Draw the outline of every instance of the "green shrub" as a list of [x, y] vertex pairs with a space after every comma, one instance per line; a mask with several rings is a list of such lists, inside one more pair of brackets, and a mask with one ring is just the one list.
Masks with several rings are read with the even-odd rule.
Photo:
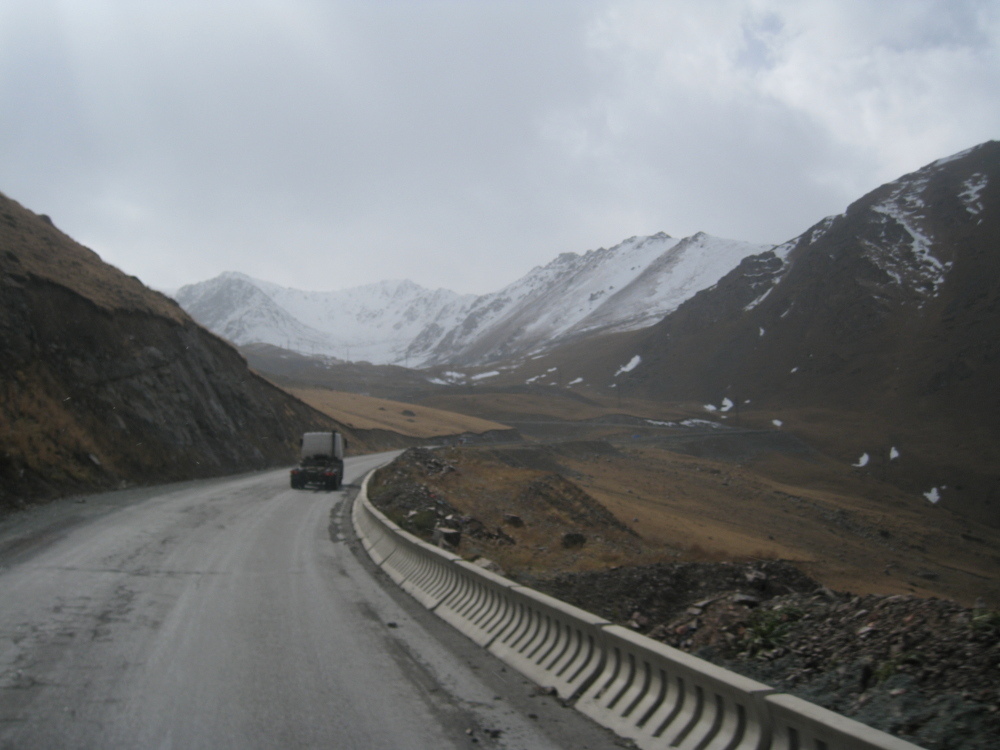
[[796, 607], [786, 606], [773, 609], [760, 609], [754, 610], [749, 619], [742, 641], [743, 649], [751, 655], [777, 648], [787, 636], [792, 624], [803, 616], [803, 612]]

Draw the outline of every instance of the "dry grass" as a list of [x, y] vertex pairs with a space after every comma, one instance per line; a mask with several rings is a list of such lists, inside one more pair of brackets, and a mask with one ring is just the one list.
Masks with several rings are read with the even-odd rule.
[[620, 401], [610, 397], [577, 399], [555, 391], [550, 394], [479, 393], [468, 393], [432, 396], [424, 399], [422, 403], [464, 414], [471, 414], [487, 418], [494, 414], [496, 418], [506, 415], [526, 417], [547, 417], [563, 420], [584, 420], [621, 414], [661, 420], [682, 419], [692, 416], [690, 410], [673, 405], [635, 399], [624, 399]]
[[55, 227], [51, 222], [26, 209], [0, 193], [0, 247], [16, 249], [16, 254], [10, 253], [0, 260], [0, 267], [13, 274], [24, 273], [52, 282], [69, 289], [107, 310], [132, 310], [161, 315], [176, 321], [188, 320], [188, 316], [169, 298], [144, 286], [137, 278], [129, 276], [113, 266], [104, 263], [96, 253], [78, 243]]
[[18, 377], [4, 384], [2, 390], [2, 407], [0, 411], [0, 455], [20, 457], [22, 468], [48, 478], [53, 482], [84, 482], [93, 476], [95, 465], [84, 458], [98, 451], [87, 431], [81, 427], [59, 399], [47, 391], [21, 382], [32, 383], [31, 377]]
[[[803, 461], [774, 456], [755, 467], [744, 467], [681, 455], [657, 448], [642, 448], [611, 456], [560, 460], [573, 481], [641, 537], [629, 537], [599, 524], [586, 528], [543, 507], [536, 507], [522, 496], [524, 486], [545, 472], [502, 465], [488, 459], [488, 452], [465, 449], [449, 458], [460, 470], [433, 485], [456, 508], [513, 537], [517, 544], [506, 546], [466, 540], [459, 551], [469, 557], [478, 554], [495, 559], [508, 571], [535, 573], [589, 570], [662, 561], [720, 562], [781, 559], [793, 562], [804, 572], [833, 589], [861, 594], [906, 594], [953, 599], [970, 606], [980, 597], [992, 606], [1000, 605], [1000, 533], [988, 527], [975, 527], [974, 533], [945, 511], [915, 500], [890, 486], [859, 487], [838, 474], [838, 466], [829, 464], [816, 489], [769, 479], [770, 470], [788, 475]], [[565, 550], [558, 545], [562, 532], [582, 529], [590, 539], [583, 550]], [[815, 466], [798, 466], [805, 484], [824, 472]], [[504, 512], [524, 517], [525, 528], [514, 528], [503, 523]]]
[[648, 543], [682, 551], [679, 560], [710, 560], [783, 559], [793, 561], [805, 572], [831, 588], [859, 593], [912, 594], [950, 598], [971, 605], [979, 596], [994, 604], [1000, 603], [1000, 532], [985, 526], [970, 527], [942, 509], [905, 494], [890, 485], [843, 472], [838, 464], [773, 455], [749, 467], [700, 459], [648, 447], [597, 462], [567, 462], [568, 467], [586, 474], [578, 483], [641, 534]]
[[425, 438], [455, 435], [468, 432], [478, 434], [493, 430], [505, 430], [510, 428], [500, 423], [433, 408], [355, 394], [318, 388], [306, 389], [289, 387], [287, 390], [301, 400], [349, 427], [366, 430], [377, 429], [390, 430], [410, 437]]
[[[907, 433], [904, 437], [887, 424], [845, 413], [817, 410], [772, 412], [747, 408], [738, 417], [743, 428], [772, 430], [772, 418], [784, 421], [781, 433], [797, 434], [817, 450], [717, 456], [709, 444], [691, 446], [698, 456], [648, 444], [643, 448], [629, 440], [629, 427], [618, 431], [577, 421], [621, 412], [662, 421], [707, 416], [700, 404], [662, 404], [625, 399], [591, 396], [587, 404], [554, 391], [551, 396], [540, 394], [467, 394], [435, 399], [435, 403], [493, 418], [503, 415], [526, 431], [528, 421], [541, 415], [569, 421], [574, 439], [608, 439], [629, 446], [620, 456], [560, 460], [575, 482], [641, 535], [651, 554], [678, 555], [681, 560], [712, 561], [780, 558], [794, 562], [805, 572], [832, 588], [860, 593], [909, 594], [950, 598], [971, 606], [980, 597], [993, 606], [1000, 606], [1000, 531], [925, 500], [919, 490], [901, 488], [900, 478], [919, 472], [921, 452], [931, 450], [938, 436]], [[865, 450], [872, 455], [871, 465], [863, 472], [851, 466]], [[890, 447], [899, 446], [904, 453], [898, 461], [886, 461]], [[939, 452], [952, 448], [936, 444]]]
[[[418, 483], [445, 500], [461, 514], [477, 519], [492, 535], [499, 531], [510, 540], [479, 538], [465, 533], [456, 552], [467, 559], [485, 557], [498, 563], [505, 571], [536, 574], [599, 569], [615, 566], [658, 562], [666, 558], [660, 551], [652, 549], [641, 539], [610, 523], [605, 510], [598, 505], [591, 505], [567, 484], [553, 477], [552, 472], [524, 465], [513, 465], [501, 450], [486, 448], [452, 448], [434, 452], [454, 469], [434, 476], [415, 474], [403, 480]], [[585, 534], [587, 541], [582, 547], [568, 548], [562, 545], [562, 535], [569, 531]], [[555, 489], [545, 501], [537, 490], [539, 482]], [[518, 516], [523, 524], [511, 524], [504, 518], [509, 515]], [[382, 483], [379, 479], [373, 489], [373, 496], [381, 491]]]

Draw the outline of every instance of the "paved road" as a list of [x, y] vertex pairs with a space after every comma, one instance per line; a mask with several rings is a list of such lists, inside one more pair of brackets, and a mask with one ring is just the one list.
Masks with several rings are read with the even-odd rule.
[[[66, 502], [10, 520], [0, 531], [0, 748], [330, 748], [607, 747], [616, 743], [609, 735], [546, 696], [536, 696], [529, 685], [380, 580], [349, 538], [344, 493], [290, 491], [286, 470], [91, 497], [83, 505]], [[351, 484], [387, 456], [351, 458], [345, 479]]]

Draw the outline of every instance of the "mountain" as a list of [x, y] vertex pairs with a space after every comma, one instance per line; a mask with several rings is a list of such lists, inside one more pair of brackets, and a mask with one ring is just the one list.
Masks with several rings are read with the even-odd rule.
[[[746, 259], [711, 288], [700, 291], [651, 328], [564, 349], [557, 354], [562, 372], [592, 385], [663, 400], [698, 403], [732, 410], [726, 416], [749, 424], [793, 430], [862, 471], [874, 472], [929, 499], [1000, 526], [1000, 352], [1000, 143], [990, 142], [932, 164], [880, 187], [778, 248]], [[554, 366], [541, 359], [534, 369]]]
[[336, 292], [310, 292], [286, 288], [237, 273], [227, 273], [208, 281], [181, 287], [175, 298], [193, 317], [211, 330], [238, 345], [258, 343], [270, 344], [301, 353], [335, 356], [341, 359], [387, 363], [405, 361], [412, 341], [434, 327], [449, 328], [457, 324], [462, 311], [475, 297], [440, 289], [433, 292], [408, 281], [386, 281]]
[[198, 294], [189, 295], [186, 311], [203, 325], [232, 342], [243, 343], [247, 340], [278, 340], [286, 342], [295, 342], [295, 348], [301, 350], [325, 349], [334, 345], [331, 337], [299, 321], [262, 291], [250, 279], [239, 274], [225, 274], [207, 282], [198, 289]]
[[762, 246], [715, 238], [701, 233], [682, 241], [661, 233], [647, 237], [633, 237], [609, 249], [601, 248], [581, 255], [567, 252], [496, 293], [481, 296], [472, 303], [460, 324], [443, 334], [433, 346], [427, 346], [423, 339], [413, 343], [428, 364], [482, 365], [535, 354], [574, 339], [600, 331], [631, 330], [651, 325], [698, 291], [713, 284], [744, 257], [762, 251]]
[[700, 234], [680, 241], [662, 233], [647, 237], [633, 237], [609, 249], [602, 248], [582, 254], [566, 253], [497, 292], [481, 296], [463, 295], [441, 289], [430, 291], [408, 281], [388, 281], [341, 291], [308, 292], [286, 288], [233, 273], [180, 289], [176, 300], [198, 321], [238, 345], [265, 343], [308, 354], [331, 355], [346, 360], [417, 366], [444, 364], [485, 364], [546, 350], [556, 344], [598, 331], [630, 330], [651, 325], [697, 291], [710, 286], [745, 257], [762, 251], [764, 247]]
[[175, 302], [102, 261], [97, 254], [73, 241], [44, 216], [38, 216], [0, 193], [0, 392], [0, 511], [61, 494], [216, 475], [294, 463], [299, 435], [307, 429], [336, 429], [336, 423], [252, 373], [236, 349], [196, 324]]

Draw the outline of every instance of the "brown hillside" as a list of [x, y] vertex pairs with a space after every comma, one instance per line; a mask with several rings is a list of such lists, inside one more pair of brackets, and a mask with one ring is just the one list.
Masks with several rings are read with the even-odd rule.
[[245, 361], [234, 349], [193, 322], [176, 304], [111, 266], [55, 228], [47, 218], [34, 215], [10, 199], [0, 196], [0, 449], [0, 510], [58, 495], [120, 486], [193, 478], [294, 463], [299, 435], [306, 429], [336, 428], [336, 423], [249, 371]]
[[408, 437], [427, 438], [459, 435], [463, 433], [480, 434], [491, 431], [506, 431], [510, 428], [502, 424], [454, 412], [357, 394], [320, 388], [287, 388], [290, 393], [348, 427], [358, 430], [388, 430]]
[[[557, 366], [565, 379], [579, 377], [600, 391], [686, 404], [720, 404], [728, 397], [742, 423], [766, 428], [775, 419], [834, 458], [852, 463], [868, 452], [872, 471], [885, 469], [898, 486], [917, 497], [936, 488], [944, 506], [1000, 526], [1000, 389], [1000, 225], [1000, 143], [991, 142], [903, 177], [853, 203], [843, 215], [822, 221], [792, 243], [785, 263], [772, 253], [747, 260], [711, 289], [701, 292], [653, 328], [567, 347], [517, 373], [522, 377]], [[643, 362], [629, 372], [614, 374], [637, 353]], [[909, 227], [891, 214], [902, 211]], [[888, 463], [893, 447], [900, 456]]]

